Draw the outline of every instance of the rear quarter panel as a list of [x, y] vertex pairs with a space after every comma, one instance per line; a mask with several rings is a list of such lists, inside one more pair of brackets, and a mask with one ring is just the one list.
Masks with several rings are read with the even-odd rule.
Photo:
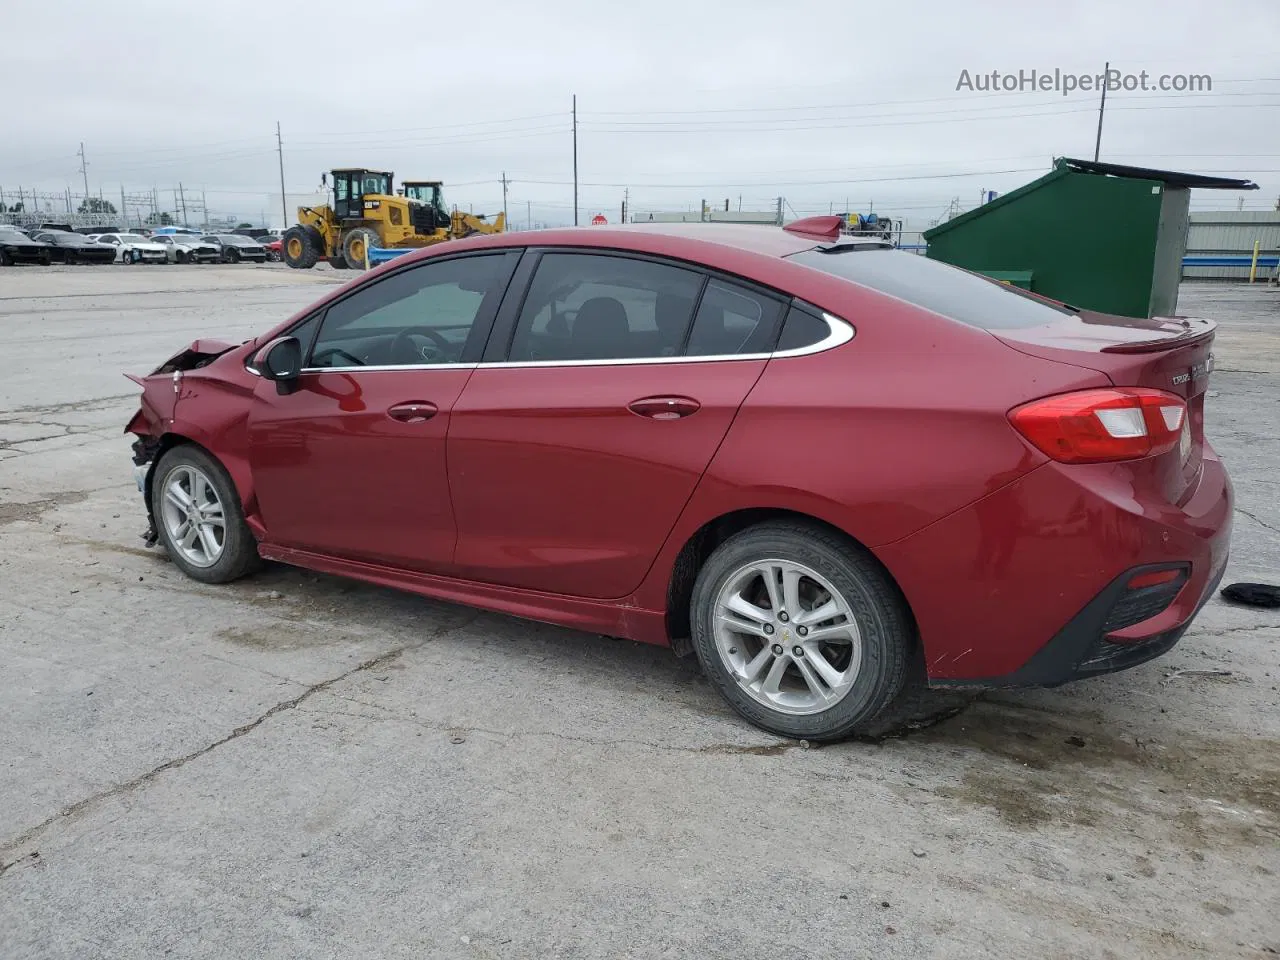
[[[1047, 460], [1012, 430], [1006, 411], [1034, 397], [1108, 383], [1101, 373], [1018, 353], [986, 332], [945, 319], [886, 296], [847, 285], [850, 289], [822, 306], [853, 323], [857, 333], [850, 342], [821, 354], [772, 360], [745, 401], [731, 429], [672, 534], [641, 603], [651, 605], [683, 544], [708, 522], [733, 511], [757, 508], [784, 509], [819, 518], [846, 532], [884, 560], [882, 547], [903, 539], [1024, 476]], [[931, 602], [924, 590], [904, 591], [913, 608]]]

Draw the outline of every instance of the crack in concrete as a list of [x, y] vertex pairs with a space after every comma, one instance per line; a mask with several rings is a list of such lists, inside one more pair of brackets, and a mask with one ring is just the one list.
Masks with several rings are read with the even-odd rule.
[[[490, 737], [506, 742], [524, 738], [542, 738], [565, 742], [604, 747], [631, 746], [663, 752], [699, 755], [780, 755], [792, 750], [819, 749], [819, 744], [810, 745], [808, 741], [784, 739], [762, 744], [711, 743], [700, 746], [690, 746], [632, 738], [603, 738], [542, 731], [512, 731], [442, 722], [433, 722], [405, 715], [385, 705], [330, 692], [329, 696], [349, 703], [384, 712], [391, 719], [436, 732], [474, 734]], [[313, 713], [346, 716], [377, 722], [379, 717], [352, 713], [348, 711], [313, 708]]]
[[[145, 786], [169, 771], [176, 770], [232, 741], [251, 733], [277, 714], [296, 708], [310, 698], [354, 675], [389, 663], [403, 654], [469, 625], [477, 617], [472, 617], [460, 623], [442, 627], [423, 639], [365, 660], [340, 674], [306, 687], [299, 695], [275, 704], [255, 719], [234, 729], [227, 734], [190, 753], [171, 759], [128, 781], [117, 784], [65, 807], [60, 812], [33, 826], [0, 846], [0, 857], [11, 854], [40, 836], [54, 824], [83, 813], [110, 799], [131, 793]], [[0, 859], [0, 879], [15, 866], [30, 858], [25, 854], [6, 861]]]
[[1274, 532], [1280, 532], [1280, 529], [1261, 519], [1254, 514], [1237, 506], [1235, 511], [1242, 514], [1261, 526]]

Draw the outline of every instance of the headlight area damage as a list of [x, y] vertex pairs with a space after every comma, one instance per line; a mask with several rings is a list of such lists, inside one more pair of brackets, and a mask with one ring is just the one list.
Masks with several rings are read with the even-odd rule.
[[124, 432], [137, 436], [132, 446], [135, 481], [146, 502], [148, 526], [142, 537], [148, 547], [155, 545], [158, 539], [151, 508], [151, 490], [147, 481], [150, 470], [162, 448], [164, 437], [173, 424], [175, 409], [181, 394], [183, 372], [203, 367], [239, 345], [213, 339], [197, 339], [186, 348], [170, 357], [149, 374], [142, 376], [124, 374], [127, 378], [142, 387], [139, 409], [125, 426]]

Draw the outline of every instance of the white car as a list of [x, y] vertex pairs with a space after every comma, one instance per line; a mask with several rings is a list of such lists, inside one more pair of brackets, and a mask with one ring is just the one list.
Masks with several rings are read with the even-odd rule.
[[208, 243], [202, 242], [198, 236], [187, 234], [157, 234], [148, 239], [163, 246], [170, 262], [183, 263], [216, 262], [222, 258], [222, 251], [218, 246]]
[[149, 238], [138, 234], [124, 233], [108, 233], [89, 237], [99, 243], [113, 245], [116, 249], [116, 262], [130, 263], [149, 262], [163, 263], [169, 260], [166, 247], [153, 241]]

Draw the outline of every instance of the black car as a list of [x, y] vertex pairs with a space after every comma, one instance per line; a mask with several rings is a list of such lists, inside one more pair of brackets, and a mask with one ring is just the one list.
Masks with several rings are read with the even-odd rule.
[[267, 259], [267, 253], [264, 247], [251, 238], [236, 234], [219, 234], [217, 235], [206, 235], [200, 238], [201, 242], [213, 244], [219, 247], [221, 254], [221, 260], [225, 263], [235, 263], [243, 261], [250, 261], [260, 263], [265, 263]]
[[49, 244], [32, 240], [26, 234], [6, 225], [0, 224], [0, 265], [5, 266], [22, 262], [47, 264], [51, 263], [51, 250]]
[[114, 246], [94, 242], [77, 233], [61, 231], [44, 231], [33, 235], [32, 239], [48, 245], [52, 261], [70, 264], [79, 263], [114, 263], [117, 251]]

